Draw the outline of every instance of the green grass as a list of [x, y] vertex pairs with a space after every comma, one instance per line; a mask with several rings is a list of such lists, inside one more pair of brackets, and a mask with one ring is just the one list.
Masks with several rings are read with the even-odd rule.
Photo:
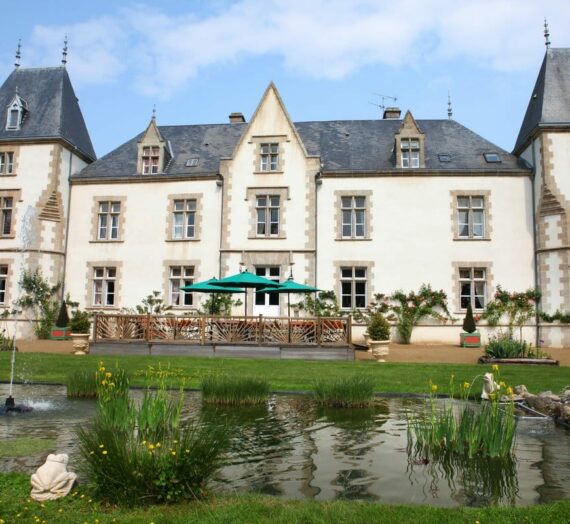
[[419, 522], [423, 524], [458, 523], [473, 524], [478, 521], [482, 523], [511, 524], [515, 522], [561, 524], [568, 522], [570, 511], [570, 501], [563, 501], [552, 504], [517, 508], [437, 508], [429, 506], [391, 505], [376, 503], [341, 501], [326, 502], [306, 501], [287, 501], [269, 497], [253, 495], [213, 498], [205, 501], [165, 506], [153, 506], [130, 509], [114, 506], [106, 506], [91, 499], [88, 491], [80, 485], [65, 498], [40, 504], [29, 499], [29, 476], [19, 474], [0, 474], [0, 516], [6, 523], [19, 522], [42, 522], [63, 524], [90, 523], [146, 524], [152, 522], [156, 524], [179, 524], [193, 522], [209, 524], [222, 523], [269, 523], [273, 524], [312, 523], [332, 524], [341, 523], [361, 524], [380, 523], [415, 524]]
[[[26, 370], [27, 378], [36, 383], [41, 382], [63, 384], [68, 374], [81, 369], [94, 369], [98, 361], [103, 360], [107, 366], [118, 366], [126, 370], [130, 377], [130, 386], [146, 386], [150, 381], [147, 370], [161, 367], [170, 370], [163, 380], [170, 386], [199, 387], [203, 378], [216, 373], [223, 373], [236, 376], [251, 375], [263, 377], [268, 381], [272, 390], [312, 390], [315, 377], [322, 376], [332, 379], [360, 373], [365, 373], [373, 378], [375, 392], [424, 393], [429, 380], [436, 384], [448, 384], [451, 373], [455, 375], [455, 382], [472, 381], [474, 377], [489, 371], [489, 366], [458, 364], [379, 363], [373, 362], [277, 360], [247, 359], [217, 359], [197, 357], [165, 357], [133, 356], [108, 357], [63, 355], [36, 353], [21, 353], [16, 356], [16, 375], [22, 368]], [[570, 383], [570, 367], [559, 367], [522, 365], [518, 366], [501, 366], [501, 378], [512, 385], [525, 384], [531, 392], [550, 390], [558, 392]], [[5, 374], [0, 379], [7, 380], [9, 375], [9, 353], [0, 353], [0, 370], [5, 370]], [[472, 390], [474, 394], [479, 394], [480, 378]]]
[[331, 407], [352, 408], [366, 407], [371, 405], [374, 401], [374, 379], [368, 375], [360, 374], [362, 375], [350, 375], [333, 379], [325, 378], [316, 380], [314, 384], [315, 398], [320, 405]]
[[67, 376], [65, 382], [68, 398], [97, 398], [97, 382], [95, 369], [81, 369], [79, 370], [75, 370]]
[[237, 376], [230, 377], [224, 374], [207, 376], [203, 378], [201, 384], [202, 395], [204, 402], [212, 404], [238, 406], [263, 404], [267, 401], [269, 393], [269, 383], [265, 380], [257, 377]]
[[7, 439], [3, 439], [2, 445], [0, 447], [0, 458], [9, 457], [21, 457], [42, 452], [55, 451], [57, 444], [55, 439], [46, 439], [23, 437], [17, 438], [11, 437]]

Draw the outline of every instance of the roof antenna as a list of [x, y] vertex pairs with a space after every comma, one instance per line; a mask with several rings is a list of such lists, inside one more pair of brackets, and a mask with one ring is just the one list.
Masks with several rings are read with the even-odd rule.
[[547, 49], [549, 49], [551, 44], [549, 37], [550, 35], [547, 20], [545, 17], [544, 22], [544, 30], [545, 44]]
[[448, 104], [447, 102], [448, 107], [447, 111], [448, 117], [448, 119], [452, 120], [453, 114], [452, 105], [450, 96], [450, 92], [448, 90]]
[[18, 69], [20, 66], [21, 54], [21, 39], [19, 39], [16, 53], [15, 57], [16, 59], [15, 64], [14, 64], [16, 69]]
[[392, 100], [394, 103], [397, 102], [397, 97], [394, 96], [394, 97], [377, 93], [373, 93], [374, 95], [379, 97], [381, 99], [381, 103], [380, 104], [372, 102], [369, 102], [370, 104], [375, 106], [381, 109], [382, 113], [383, 113], [386, 108], [385, 101], [387, 99]]
[[152, 120], [155, 121], [156, 119], [156, 104], [153, 104], [152, 115]]
[[68, 40], [67, 35], [66, 33], [64, 41], [64, 45], [62, 55], [62, 61], [61, 61], [64, 67], [65, 67], [67, 62], [68, 46]]

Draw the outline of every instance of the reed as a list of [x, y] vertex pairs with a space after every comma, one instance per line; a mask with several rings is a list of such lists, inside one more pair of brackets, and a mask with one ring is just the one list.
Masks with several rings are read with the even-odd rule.
[[367, 407], [373, 404], [374, 400], [374, 381], [372, 377], [365, 375], [354, 375], [333, 379], [320, 379], [314, 382], [314, 395], [319, 405], [331, 407], [351, 408], [362, 407]]
[[211, 375], [203, 378], [201, 384], [203, 402], [212, 404], [242, 406], [245, 405], [258, 405], [266, 402], [269, 395], [269, 384], [265, 379], [254, 377], [231, 377], [227, 375]]
[[92, 399], [97, 397], [97, 378], [96, 373], [92, 370], [77, 370], [67, 376], [65, 381], [67, 392], [67, 398], [79, 398]]

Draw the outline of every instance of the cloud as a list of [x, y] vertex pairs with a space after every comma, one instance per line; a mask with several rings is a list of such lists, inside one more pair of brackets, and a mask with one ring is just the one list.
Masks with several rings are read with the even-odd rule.
[[[33, 34], [33, 50], [41, 56], [44, 49], [60, 49], [63, 34], [67, 31], [71, 43], [70, 66], [77, 83], [98, 83], [111, 82], [124, 73], [132, 80], [134, 89], [151, 97], [167, 97], [183, 87], [203, 69], [258, 57], [273, 57], [277, 67], [284, 67], [295, 74], [326, 79], [342, 79], [370, 63], [399, 67], [419, 66], [455, 60], [469, 60], [496, 71], [514, 71], [534, 67], [543, 49], [540, 35], [543, 15], [550, 16], [557, 46], [570, 45], [565, 29], [570, 23], [570, 13], [564, 0], [551, 0], [546, 6], [530, 0], [402, 0], [398, 2], [374, 0], [264, 0], [237, 0], [229, 3], [217, 3], [207, 11], [173, 15], [155, 5], [138, 4], [118, 10], [112, 15], [62, 27], [35, 26]], [[53, 51], [43, 59], [57, 60]]]

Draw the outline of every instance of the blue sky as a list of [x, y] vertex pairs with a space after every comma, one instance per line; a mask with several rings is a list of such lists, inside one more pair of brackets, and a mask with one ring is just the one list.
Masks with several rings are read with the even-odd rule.
[[29, 0], [23, 5], [12, 1], [3, 6], [4, 24], [0, 52], [0, 74], [4, 79], [13, 68], [17, 38], [22, 38], [22, 68], [60, 65], [64, 34], [70, 39], [67, 66], [98, 156], [103, 155], [146, 128], [155, 103], [159, 125], [226, 122], [230, 112], [241, 111], [249, 120], [268, 82], [275, 81], [293, 120], [375, 119], [380, 116], [378, 93], [397, 97], [396, 106], [411, 110], [417, 119], [447, 118], [447, 96], [450, 91], [455, 119], [503, 148], [512, 150], [544, 53], [543, 20], [548, 19], [553, 47], [570, 47], [570, 7], [567, 0], [551, 0], [547, 3], [534, 0], [287, 0], [186, 0], [89, 2], [62, 0]]

